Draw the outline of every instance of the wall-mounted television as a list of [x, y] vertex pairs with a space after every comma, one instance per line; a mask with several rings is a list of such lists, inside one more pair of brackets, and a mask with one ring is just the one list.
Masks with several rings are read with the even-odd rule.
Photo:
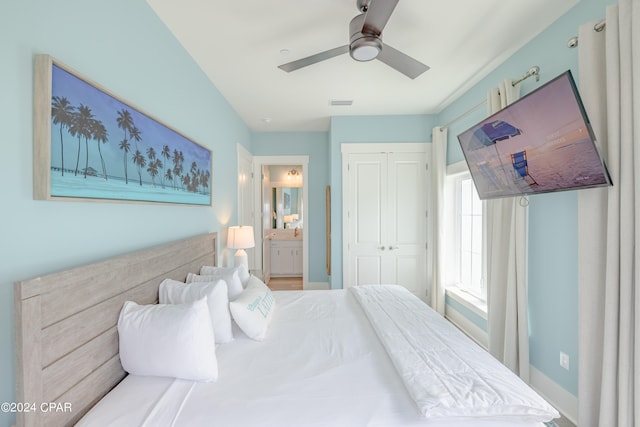
[[601, 155], [571, 72], [566, 72], [457, 136], [480, 199], [487, 199], [612, 185], [611, 180]]

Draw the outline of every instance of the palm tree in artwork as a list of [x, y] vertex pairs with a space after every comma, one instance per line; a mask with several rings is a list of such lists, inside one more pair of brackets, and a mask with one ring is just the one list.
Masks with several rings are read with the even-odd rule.
[[162, 166], [162, 162], [157, 158], [155, 149], [153, 147], [149, 147], [146, 152], [149, 161], [149, 165], [147, 171], [151, 176], [153, 185], [155, 188], [155, 178], [159, 171], [158, 171]]
[[194, 160], [191, 165], [190, 172], [192, 176], [192, 187], [195, 187], [194, 193], [197, 190], [198, 183], [197, 174], [198, 171], [197, 164]]
[[133, 119], [130, 112], [125, 109], [123, 109], [117, 112], [118, 116], [116, 120], [118, 127], [124, 131], [124, 139], [127, 139], [127, 133], [133, 126]]
[[130, 134], [130, 138], [135, 141], [135, 150], [138, 151], [138, 147], [137, 142], [141, 141], [141, 132], [137, 127], [133, 126], [129, 129]]
[[124, 169], [125, 177], [125, 183], [128, 184], [128, 173], [127, 162], [128, 154], [131, 148], [130, 144], [126, 138], [120, 142], [119, 147], [123, 152]]
[[88, 142], [92, 135], [92, 129], [94, 125], [95, 119], [91, 109], [87, 106], [81, 104], [78, 108], [78, 113], [79, 121], [83, 124], [82, 133], [85, 139], [85, 166], [83, 175], [86, 180], [88, 168], [89, 150]]
[[66, 97], [54, 96], [52, 98], [52, 105], [51, 116], [54, 124], [59, 124], [61, 148], [61, 173], [64, 177], [64, 151], [63, 130], [64, 128], [69, 129], [73, 119], [75, 107], [72, 106]]
[[194, 189], [192, 190], [197, 193], [200, 186], [201, 180], [201, 175], [202, 171], [199, 169], [198, 169], [193, 176], [192, 179]]
[[92, 139], [96, 141], [101, 162], [102, 171], [105, 182], [107, 179], [106, 164], [103, 157], [101, 150], [101, 143], [106, 143], [108, 140], [108, 133], [103, 123], [98, 120], [94, 120], [91, 124], [91, 129]]
[[200, 185], [200, 177], [201, 171], [197, 166], [196, 162], [193, 162], [191, 168], [191, 191], [193, 192], [197, 192]]
[[139, 183], [142, 187], [142, 178], [141, 180], [142, 169], [146, 164], [146, 159], [139, 150], [136, 150], [133, 157], [133, 161], [137, 168], [139, 176]]
[[154, 188], [155, 186], [155, 177], [158, 175], [159, 171], [162, 167], [162, 162], [160, 159], [156, 159], [149, 162], [149, 167], [148, 165], [147, 171], [151, 177]]
[[69, 130], [70, 135], [74, 137], [78, 137], [78, 142], [77, 155], [76, 166], [75, 170], [74, 175], [78, 175], [77, 174], [79, 163], [79, 159], [81, 147], [81, 139], [80, 128], [77, 124], [77, 117], [78, 113], [74, 112], [72, 116], [71, 123], [68, 130]]
[[173, 173], [174, 181], [177, 180], [179, 181], [177, 182], [181, 182], [182, 173], [183, 169], [183, 165], [182, 164], [184, 160], [183, 154], [182, 152], [177, 150], [178, 149], [174, 149], [173, 156]]
[[204, 171], [201, 177], [201, 184], [203, 187], [203, 192], [206, 194], [208, 192], [210, 179], [210, 171], [206, 170], [208, 171]]
[[[88, 139], [91, 135], [90, 127], [93, 116], [91, 109], [83, 104], [81, 103], [73, 117], [72, 122], [69, 129], [70, 134], [78, 137], [78, 145], [76, 165], [74, 175], [78, 174], [79, 163], [81, 148], [81, 138], [85, 136], [85, 146], [88, 150]], [[87, 153], [87, 164], [88, 162], [88, 151]], [[85, 170], [85, 179], [86, 177], [86, 168]]]
[[189, 190], [191, 189], [191, 182], [190, 175], [186, 174], [182, 177], [182, 180], [183, 188], [186, 187], [188, 191]]
[[[167, 169], [165, 173], [165, 177], [169, 182], [173, 182], [173, 173], [171, 168]], [[175, 186], [174, 187], [175, 189]]]
[[[161, 156], [165, 159], [165, 165], [168, 165], [169, 162], [168, 162], [171, 157], [171, 151], [169, 146], [168, 145], [164, 145], [161, 152]], [[164, 189], [164, 178], [166, 178], [170, 180], [168, 181], [172, 181], [168, 177], [168, 173], [170, 169], [165, 168], [165, 172], [164, 176], [162, 180], [162, 186]]]
[[203, 195], [205, 193], [206, 185], [205, 178], [206, 174], [204, 170], [200, 169], [198, 169], [197, 179], [198, 181], [198, 188], [202, 187], [202, 191]]
[[118, 111], [116, 121], [118, 127], [122, 129], [124, 133], [124, 139], [120, 142], [119, 147], [123, 151], [124, 163], [125, 183], [128, 184], [127, 155], [130, 150], [130, 145], [128, 136], [127, 136], [133, 126], [133, 119], [130, 112], [125, 109], [121, 109], [123, 110]]
[[146, 152], [148, 158], [150, 162], [153, 162], [156, 158], [156, 152], [154, 148], [153, 147], [149, 147]]

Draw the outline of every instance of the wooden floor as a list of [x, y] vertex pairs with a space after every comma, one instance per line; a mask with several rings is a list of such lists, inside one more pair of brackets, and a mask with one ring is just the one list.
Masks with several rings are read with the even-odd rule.
[[272, 290], [302, 290], [303, 288], [302, 278], [298, 277], [288, 278], [284, 277], [282, 278], [272, 278], [267, 285]]

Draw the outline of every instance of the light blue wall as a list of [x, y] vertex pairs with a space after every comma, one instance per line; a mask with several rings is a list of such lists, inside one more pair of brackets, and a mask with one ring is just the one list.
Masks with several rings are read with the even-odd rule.
[[[0, 217], [0, 402], [15, 401], [13, 282], [64, 269], [118, 254], [206, 232], [219, 231], [226, 224], [236, 220], [237, 190], [235, 180], [222, 178], [236, 175], [236, 142], [251, 148], [250, 132], [234, 111], [143, 0], [67, 0], [63, 1], [22, 0], [0, 2], [0, 56], [2, 60], [0, 84], [0, 102], [2, 162], [0, 173], [2, 207]], [[197, 207], [87, 202], [34, 201], [32, 195], [32, 119], [33, 55], [37, 53], [47, 53], [152, 115], [174, 127], [213, 151], [213, 207]], [[0, 426], [10, 426], [15, 416], [0, 412]]]
[[331, 289], [341, 289], [343, 284], [342, 251], [342, 166], [341, 143], [394, 143], [417, 142], [431, 142], [431, 131], [435, 122], [433, 117], [428, 115], [405, 115], [403, 116], [348, 116], [332, 117], [330, 133], [331, 193], [331, 267], [332, 271], [331, 280]]
[[[577, 195], [576, 191], [564, 194], [553, 194], [533, 197], [529, 212], [530, 223], [529, 230], [529, 291], [528, 295], [530, 311], [530, 356], [532, 364], [567, 390], [577, 396], [578, 347], [578, 266]], [[569, 372], [559, 366], [559, 351], [567, 353], [572, 361]]]
[[308, 281], [328, 283], [330, 279], [326, 273], [326, 227], [325, 220], [326, 216], [325, 189], [329, 183], [328, 138], [328, 132], [278, 132], [268, 133], [262, 132], [253, 134], [252, 138], [253, 156], [305, 155], [309, 156], [308, 177], [308, 207], [305, 207], [305, 215], [309, 215], [305, 222], [305, 235], [309, 237], [309, 274]]
[[[577, 309], [578, 295], [577, 252], [577, 191], [545, 195], [530, 196], [529, 253], [529, 300], [530, 356], [531, 364], [570, 393], [577, 396], [578, 370], [578, 326]], [[578, 79], [577, 49], [567, 49], [567, 40], [577, 34], [579, 25], [592, 20], [598, 20], [604, 17], [606, 4], [615, 3], [610, 0], [582, 0], [580, 3], [520, 50], [438, 115], [438, 123], [445, 124], [485, 99], [487, 90], [506, 78], [517, 78], [534, 65], [541, 66], [541, 79], [538, 84], [532, 77], [524, 82], [522, 88], [523, 95], [568, 69], [572, 70], [574, 77]], [[486, 116], [486, 107], [471, 114], [450, 127], [448, 137], [448, 164], [454, 163], [463, 159], [456, 136]], [[559, 366], [559, 351], [567, 352], [571, 361], [570, 371], [566, 371]]]

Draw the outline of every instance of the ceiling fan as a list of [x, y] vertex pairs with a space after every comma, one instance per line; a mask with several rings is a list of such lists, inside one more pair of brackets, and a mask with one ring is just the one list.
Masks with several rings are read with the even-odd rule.
[[350, 44], [325, 51], [314, 55], [281, 65], [277, 68], [290, 72], [334, 57], [348, 52], [353, 59], [364, 62], [377, 59], [413, 80], [431, 67], [426, 65], [382, 42], [382, 32], [399, 0], [356, 0], [358, 9], [363, 12], [352, 19], [349, 26], [350, 34]]

